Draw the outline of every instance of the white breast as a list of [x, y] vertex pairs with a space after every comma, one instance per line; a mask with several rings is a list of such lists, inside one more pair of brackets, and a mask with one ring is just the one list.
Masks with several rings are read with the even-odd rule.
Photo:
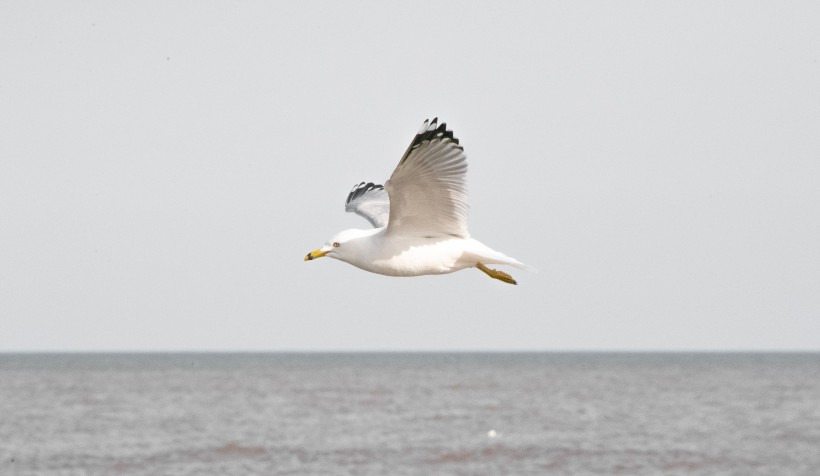
[[467, 267], [459, 263], [459, 259], [464, 252], [465, 239], [451, 237], [417, 238], [395, 238], [382, 234], [372, 236], [370, 251], [362, 263], [351, 263], [361, 268], [375, 273], [393, 276], [412, 276], [450, 273]]

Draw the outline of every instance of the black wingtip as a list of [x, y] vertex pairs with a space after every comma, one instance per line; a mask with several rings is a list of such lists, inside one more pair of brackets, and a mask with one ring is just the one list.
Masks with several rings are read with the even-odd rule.
[[439, 117], [435, 117], [431, 122], [428, 118], [425, 120], [421, 129], [414, 138], [400, 161], [399, 165], [403, 164], [413, 149], [417, 148], [426, 141], [431, 141], [436, 138], [447, 139], [457, 147], [462, 150], [464, 149], [459, 146], [459, 140], [455, 137], [453, 132], [446, 129], [446, 123], [438, 124]]

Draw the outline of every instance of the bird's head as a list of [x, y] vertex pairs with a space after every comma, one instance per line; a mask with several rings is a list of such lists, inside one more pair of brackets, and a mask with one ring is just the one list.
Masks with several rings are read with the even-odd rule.
[[344, 261], [348, 260], [359, 246], [356, 240], [364, 236], [368, 236], [372, 234], [371, 230], [366, 230], [350, 229], [339, 232], [328, 240], [322, 247], [307, 254], [303, 260], [307, 261], [326, 256]]

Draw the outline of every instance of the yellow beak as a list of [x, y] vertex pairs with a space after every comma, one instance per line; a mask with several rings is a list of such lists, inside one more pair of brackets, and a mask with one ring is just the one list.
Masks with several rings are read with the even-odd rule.
[[324, 256], [330, 252], [328, 251], [315, 250], [307, 254], [303, 261], [306, 261], [316, 259]]

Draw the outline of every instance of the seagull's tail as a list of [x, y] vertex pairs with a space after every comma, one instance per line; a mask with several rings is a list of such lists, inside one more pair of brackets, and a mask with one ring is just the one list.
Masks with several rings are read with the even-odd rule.
[[538, 273], [538, 270], [534, 267], [521, 262], [513, 258], [508, 258], [512, 261], [504, 264], [508, 264], [511, 266], [534, 273]]
[[521, 262], [516, 259], [506, 255], [505, 254], [491, 249], [476, 240], [472, 240], [475, 244], [476, 248], [474, 252], [477, 260], [485, 264], [498, 264], [511, 266], [531, 272], [536, 273], [538, 272], [536, 268]]

